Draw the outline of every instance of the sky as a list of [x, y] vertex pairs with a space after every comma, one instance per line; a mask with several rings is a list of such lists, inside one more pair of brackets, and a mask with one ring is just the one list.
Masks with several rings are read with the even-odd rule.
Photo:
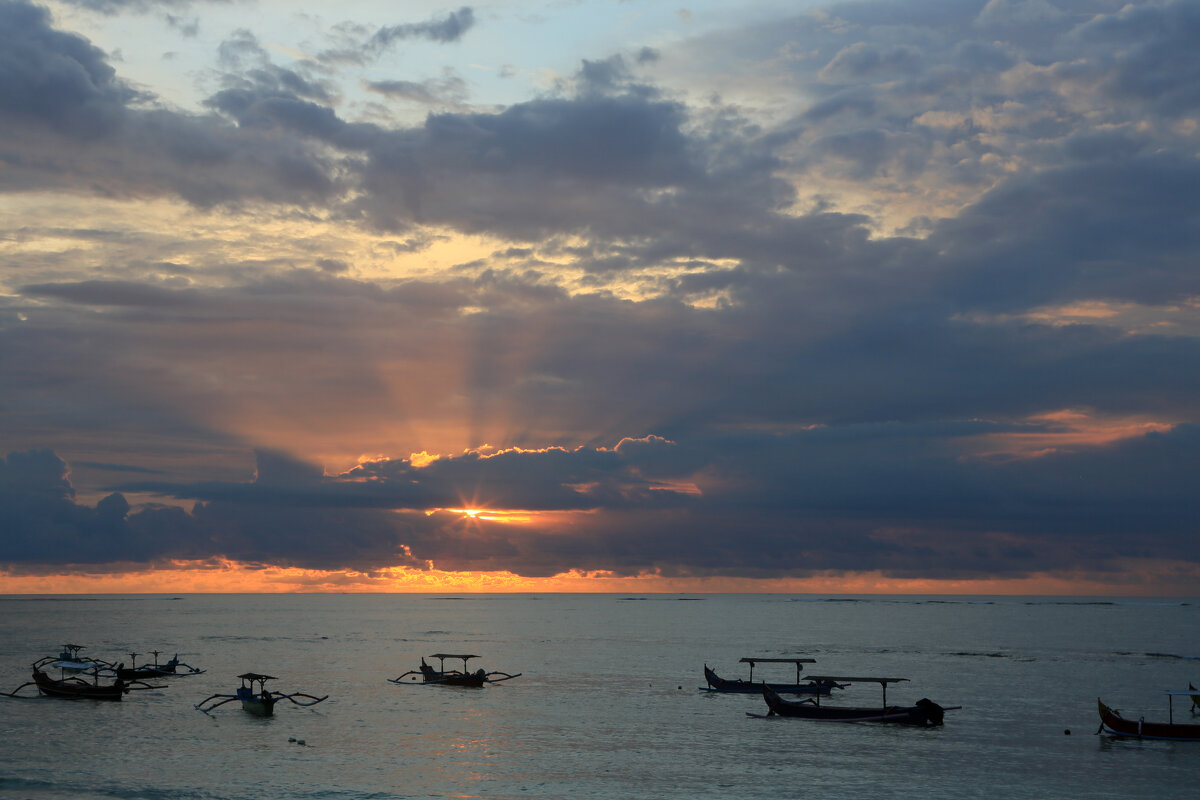
[[471, 5], [363, 0], [0, 0], [0, 593], [243, 591], [713, 591], [1200, 595], [1200, 4], [1167, 0], [887, 0], [782, 2], [559, 0]]

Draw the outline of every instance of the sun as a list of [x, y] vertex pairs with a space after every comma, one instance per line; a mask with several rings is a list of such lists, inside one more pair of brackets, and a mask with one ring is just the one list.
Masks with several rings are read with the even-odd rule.
[[461, 514], [463, 518], [481, 522], [493, 522], [514, 524], [521, 523], [529, 523], [533, 521], [533, 516], [528, 512], [517, 510], [502, 510], [482, 508], [449, 508], [444, 511]]

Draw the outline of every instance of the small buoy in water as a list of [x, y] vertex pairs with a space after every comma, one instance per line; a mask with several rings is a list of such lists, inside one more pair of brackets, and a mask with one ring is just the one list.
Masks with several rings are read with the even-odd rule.
[[682, 686], [680, 685], [676, 688], [680, 690], [682, 689]]
[[1065, 729], [1063, 734], [1068, 736], [1072, 734], [1071, 733], [1070, 729]]

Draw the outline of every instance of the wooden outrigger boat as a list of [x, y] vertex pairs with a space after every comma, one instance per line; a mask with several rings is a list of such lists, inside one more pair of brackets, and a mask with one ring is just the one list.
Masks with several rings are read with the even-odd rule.
[[1101, 723], [1098, 733], [1107, 733], [1111, 735], [1132, 738], [1178, 741], [1200, 741], [1200, 723], [1174, 723], [1172, 701], [1174, 696], [1189, 696], [1195, 704], [1200, 691], [1195, 689], [1189, 684], [1189, 690], [1171, 690], [1164, 692], [1168, 697], [1168, 722], [1147, 722], [1142, 716], [1136, 720], [1124, 718], [1119, 711], [1111, 708], [1098, 699], [1098, 707]]
[[[739, 659], [739, 663], [748, 663], [750, 667], [749, 680], [720, 678], [706, 663], [704, 667], [704, 673], [708, 687], [700, 687], [701, 691], [724, 693], [760, 693], [764, 684], [780, 694], [830, 695], [834, 688], [846, 688], [843, 685], [828, 681], [809, 681], [802, 683], [801, 673], [803, 664], [816, 663], [814, 658], [757, 658], [748, 657]], [[754, 682], [754, 670], [757, 663], [781, 663], [794, 664], [796, 669], [796, 678], [794, 683], [768, 683], [764, 681]]]
[[769, 687], [762, 687], [762, 693], [769, 709], [766, 715], [747, 712], [748, 716], [763, 718], [774, 716], [836, 722], [875, 722], [900, 724], [924, 727], [942, 726], [945, 711], [958, 709], [962, 706], [943, 707], [924, 697], [912, 706], [887, 705], [887, 685], [909, 680], [904, 678], [825, 676], [808, 676], [808, 680], [853, 683], [880, 683], [883, 694], [881, 706], [855, 707], [821, 705], [819, 696], [799, 701], [787, 701]]
[[[498, 671], [487, 672], [481, 668], [473, 672], [468, 671], [467, 661], [480, 656], [472, 654], [453, 654], [435, 653], [429, 657], [439, 659], [439, 669], [434, 669], [422, 656], [420, 669], [411, 670], [395, 678], [389, 678], [388, 681], [398, 684], [408, 683], [404, 679], [411, 676], [409, 683], [419, 679], [422, 684], [432, 684], [481, 688], [486, 683], [497, 683], [518, 677], [523, 673], [511, 674]], [[463, 663], [463, 670], [446, 669], [443, 662], [447, 659], [461, 659]]]
[[124, 680], [118, 677], [107, 683], [102, 683], [100, 677], [102, 672], [107, 670], [102, 666], [94, 663], [87, 671], [91, 676], [91, 682], [81, 677], [85, 670], [73, 670], [71, 675], [64, 669], [61, 678], [55, 679], [42, 669], [47, 666], [57, 666], [61, 661], [49, 657], [33, 663], [33, 682], [43, 696], [77, 699], [112, 700], [119, 701], [131, 689]]
[[136, 659], [139, 653], [130, 653], [132, 667], [127, 668], [123, 667], [117, 668], [117, 676], [127, 680], [132, 680], [144, 678], [159, 678], [178, 677], [201, 674], [205, 671], [179, 661], [177, 652], [170, 660], [163, 664], [159, 664], [158, 658], [160, 651], [155, 650], [150, 652], [154, 657], [154, 663], [136, 666]]
[[[287, 694], [266, 689], [264, 684], [269, 680], [277, 680], [272, 676], [256, 673], [246, 673], [238, 676], [243, 683], [234, 694], [215, 694], [195, 705], [197, 709], [207, 713], [219, 706], [240, 699], [243, 710], [255, 716], [272, 716], [275, 704], [282, 700], [287, 700], [299, 706], [305, 707], [314, 705], [327, 699], [328, 695], [319, 698], [312, 695], [299, 692]], [[308, 698], [310, 702], [304, 702], [294, 699], [298, 697]], [[209, 703], [219, 698], [219, 702]]]
[[[119, 701], [131, 690], [163, 688], [149, 685], [139, 680], [129, 681], [120, 677], [115, 669], [102, 663], [92, 662], [81, 668], [74, 667], [85, 662], [70, 662], [68, 667], [59, 666], [62, 662], [59, 657], [49, 656], [36, 661], [32, 666], [32, 679], [8, 693], [0, 693], [13, 698], [23, 697], [18, 693], [27, 686], [35, 686], [41, 696], [71, 699], [85, 699]], [[60, 678], [54, 678], [45, 670], [56, 667], [60, 669]]]

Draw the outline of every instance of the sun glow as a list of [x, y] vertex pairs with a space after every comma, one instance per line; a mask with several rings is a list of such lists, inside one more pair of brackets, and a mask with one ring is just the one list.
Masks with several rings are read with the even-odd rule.
[[430, 512], [444, 511], [450, 513], [460, 514], [467, 518], [474, 520], [514, 524], [525, 524], [533, 522], [533, 515], [527, 512], [515, 510], [500, 510], [481, 508], [450, 508], [446, 509], [435, 509]]
[[1200, 573], [1194, 566], [1146, 559], [1129, 561], [1121, 573], [1090, 574], [1079, 572], [1041, 573], [1005, 578], [918, 579], [895, 578], [877, 571], [857, 572], [824, 571], [804, 577], [750, 578], [731, 576], [667, 576], [652, 572], [626, 576], [604, 570], [572, 570], [547, 577], [527, 577], [504, 571], [491, 572], [447, 571], [435, 568], [389, 567], [371, 571], [334, 570], [330, 571], [278, 567], [221, 560], [172, 562], [118, 572], [80, 571], [74, 573], [18, 575], [0, 571], [0, 592], [11, 594], [300, 593], [418, 593], [441, 592], [484, 593], [771, 593], [867, 595], [884, 594], [1122, 596], [1194, 596]]

